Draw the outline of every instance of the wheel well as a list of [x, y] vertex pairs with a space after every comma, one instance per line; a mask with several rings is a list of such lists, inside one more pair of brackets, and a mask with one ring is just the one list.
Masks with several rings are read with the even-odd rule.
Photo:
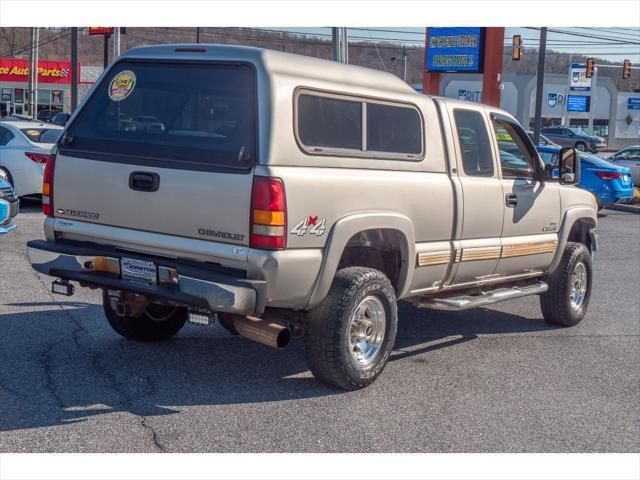
[[398, 291], [404, 264], [404, 258], [403, 253], [406, 249], [406, 240], [401, 232], [391, 229], [371, 229], [357, 233], [351, 237], [344, 249], [338, 264], [338, 269], [354, 266], [359, 266], [377, 269], [385, 274], [389, 279], [395, 290]]
[[6, 173], [7, 179], [8, 182], [13, 186], [14, 186], [13, 179], [10, 172], [7, 167], [0, 166], [0, 170]]
[[572, 242], [581, 243], [588, 247], [591, 252], [592, 249], [590, 231], [594, 226], [593, 221], [587, 218], [579, 219], [574, 223], [568, 236], [567, 241]]

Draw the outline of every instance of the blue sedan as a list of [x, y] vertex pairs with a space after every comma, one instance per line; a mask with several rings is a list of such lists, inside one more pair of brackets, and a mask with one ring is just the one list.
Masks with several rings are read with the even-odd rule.
[[[631, 179], [631, 172], [629, 168], [619, 166], [594, 155], [586, 153], [580, 153], [581, 167], [581, 175], [579, 186], [595, 194], [599, 208], [615, 203], [628, 203], [633, 198], [634, 188]], [[548, 146], [538, 146], [537, 149], [544, 162], [548, 164], [557, 165], [559, 152], [562, 147]]]

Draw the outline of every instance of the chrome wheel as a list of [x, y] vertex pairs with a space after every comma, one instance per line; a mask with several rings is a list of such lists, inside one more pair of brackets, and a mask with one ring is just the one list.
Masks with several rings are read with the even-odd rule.
[[582, 306], [586, 296], [588, 279], [586, 266], [583, 262], [579, 262], [575, 266], [571, 275], [570, 293], [569, 295], [571, 307], [573, 311], [578, 311]]
[[350, 352], [356, 363], [361, 366], [367, 366], [374, 362], [381, 351], [385, 336], [386, 324], [386, 312], [383, 304], [381, 300], [374, 296], [366, 296], [358, 305], [355, 309], [350, 321], [349, 332], [348, 330]]

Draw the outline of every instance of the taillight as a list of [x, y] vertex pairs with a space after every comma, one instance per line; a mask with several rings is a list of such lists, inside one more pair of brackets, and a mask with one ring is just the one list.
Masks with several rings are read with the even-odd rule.
[[48, 160], [53, 156], [49, 154], [38, 153], [32, 152], [25, 152], [25, 155], [31, 160], [37, 163], [42, 164], [46, 164]]
[[622, 174], [618, 172], [596, 172], [597, 175], [601, 178], [605, 180], [612, 180], [621, 177]]
[[253, 183], [251, 210], [251, 231], [250, 246], [254, 248], [274, 250], [284, 249], [286, 245], [286, 201], [283, 181], [277, 178], [256, 176]]
[[47, 155], [47, 159], [43, 175], [42, 194], [42, 210], [45, 215], [49, 216], [53, 216], [53, 181], [55, 162], [55, 155]]

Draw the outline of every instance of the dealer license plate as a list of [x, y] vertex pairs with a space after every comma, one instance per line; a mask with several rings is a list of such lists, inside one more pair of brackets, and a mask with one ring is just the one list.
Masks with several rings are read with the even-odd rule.
[[122, 279], [134, 283], [149, 285], [154, 285], [157, 281], [157, 270], [156, 265], [152, 262], [142, 260], [127, 258], [121, 258], [120, 262]]

